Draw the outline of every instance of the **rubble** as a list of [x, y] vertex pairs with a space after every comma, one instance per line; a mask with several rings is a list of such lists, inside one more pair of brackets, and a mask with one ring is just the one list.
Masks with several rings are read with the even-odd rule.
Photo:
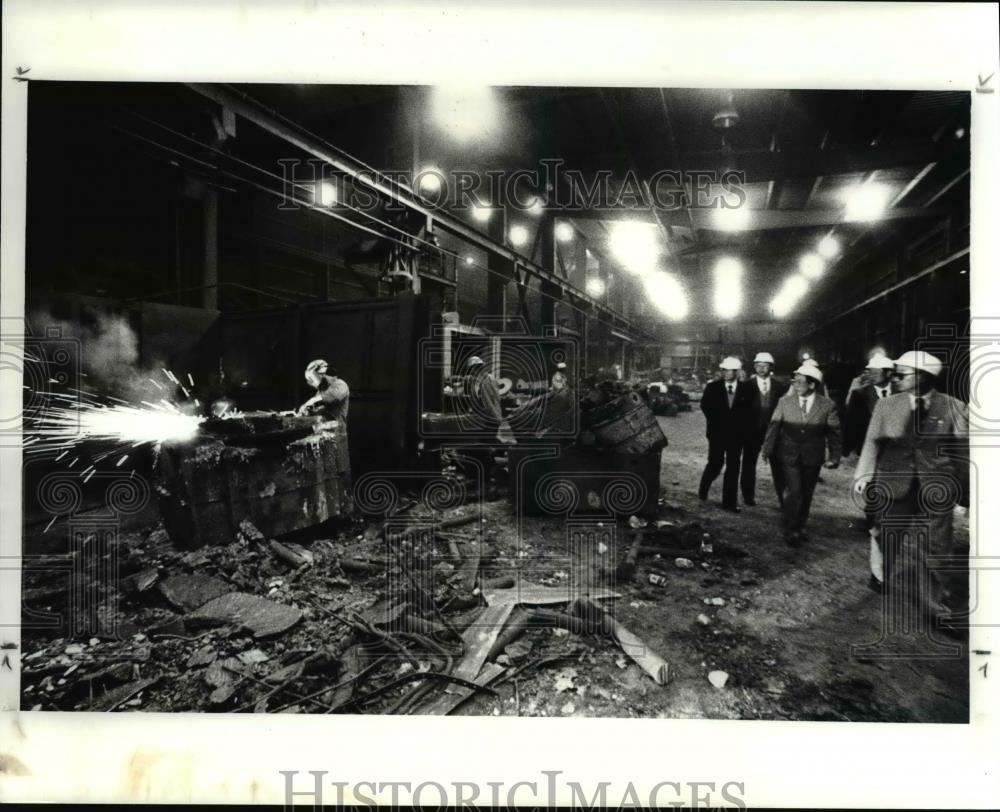
[[301, 619], [302, 613], [299, 609], [245, 593], [232, 592], [213, 599], [185, 617], [185, 624], [214, 626], [219, 625], [231, 625], [251, 631], [255, 637], [261, 638], [279, 634], [289, 629]]
[[196, 574], [172, 576], [159, 583], [159, 590], [173, 607], [184, 612], [193, 611], [214, 599], [233, 591], [233, 587], [226, 582], [214, 577]]
[[[507, 515], [487, 516], [481, 508], [434, 515], [414, 515], [412, 529], [403, 521], [354, 524], [315, 540], [268, 539], [249, 521], [242, 522], [232, 542], [187, 552], [174, 549], [162, 529], [122, 540], [135, 571], [121, 585], [126, 608], [106, 620], [111, 634], [97, 634], [94, 642], [36, 640], [37, 650], [25, 651], [25, 706], [45, 709], [184, 710], [247, 712], [445, 714], [461, 711], [467, 704], [481, 713], [489, 710], [484, 694], [514, 698], [518, 713], [559, 715], [565, 704], [540, 702], [536, 692], [561, 693], [539, 675], [552, 666], [576, 676], [560, 691], [595, 702], [621, 702], [606, 688], [581, 683], [580, 674], [600, 667], [602, 650], [615, 678], [669, 684], [670, 667], [649, 645], [611, 614], [617, 593], [605, 588], [617, 565], [612, 544], [594, 543], [585, 560], [560, 559], [540, 570], [536, 565], [550, 548], [539, 536], [518, 538], [502, 529]], [[651, 573], [667, 584], [676, 572], [650, 572], [648, 549], [663, 562], [704, 560], [703, 527], [679, 517], [668, 523], [637, 518], [635, 530], [625, 520], [616, 527], [631, 535], [635, 584], [629, 587], [625, 609], [662, 601], [668, 592], [643, 587]], [[572, 714], [588, 710], [574, 697]], [[642, 671], [627, 671], [633, 661]]]

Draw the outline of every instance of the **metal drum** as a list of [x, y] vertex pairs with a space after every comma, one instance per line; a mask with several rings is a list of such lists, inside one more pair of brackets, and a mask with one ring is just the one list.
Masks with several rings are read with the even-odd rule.
[[667, 446], [668, 442], [654, 414], [637, 393], [628, 393], [592, 410], [589, 415], [589, 429], [593, 433], [597, 446], [616, 453], [631, 454], [640, 454], [661, 450]]

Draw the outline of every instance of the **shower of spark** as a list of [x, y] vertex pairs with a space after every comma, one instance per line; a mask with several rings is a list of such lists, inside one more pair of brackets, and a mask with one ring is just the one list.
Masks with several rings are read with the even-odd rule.
[[163, 405], [148, 405], [140, 406], [80, 404], [78, 408], [52, 407], [37, 419], [35, 429], [44, 437], [48, 445], [70, 445], [87, 440], [134, 444], [190, 441], [194, 438], [203, 419], [199, 416], [183, 414], [168, 402]]

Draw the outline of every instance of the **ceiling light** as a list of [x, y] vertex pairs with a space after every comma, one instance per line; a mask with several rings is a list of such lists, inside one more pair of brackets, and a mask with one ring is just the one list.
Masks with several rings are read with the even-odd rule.
[[494, 209], [477, 203], [472, 206], [472, 217], [478, 222], [484, 223], [488, 221], [492, 215]]
[[473, 265], [474, 261], [473, 257], [471, 256], [466, 256], [464, 261], [467, 266], [469, 266]]
[[612, 225], [609, 241], [610, 250], [629, 273], [642, 276], [654, 272], [661, 253], [657, 227], [653, 225], [631, 221], [618, 221]]
[[437, 194], [443, 188], [444, 176], [440, 169], [434, 166], [429, 166], [420, 170], [417, 177], [417, 184], [420, 191], [429, 194]]
[[817, 253], [809, 253], [802, 256], [799, 263], [800, 271], [805, 278], [811, 280], [816, 280], [823, 274], [825, 267], [823, 260]]
[[540, 198], [534, 197], [527, 209], [527, 212], [535, 216], [541, 216], [545, 210], [543, 202]]
[[317, 203], [321, 206], [332, 206], [337, 204], [338, 200], [337, 186], [331, 181], [327, 180], [320, 183], [320, 194]]
[[806, 278], [798, 273], [787, 279], [779, 292], [771, 301], [770, 308], [774, 316], [778, 318], [783, 318], [791, 312], [808, 290], [809, 284]]
[[723, 107], [713, 115], [713, 126], [719, 129], [727, 130], [735, 127], [739, 122], [740, 116], [733, 103], [734, 99], [732, 92], [728, 92]]
[[489, 135], [498, 128], [500, 121], [500, 111], [494, 88], [487, 86], [473, 86], [445, 85], [432, 88], [430, 103], [431, 116], [439, 128], [456, 140], [462, 142]]
[[528, 229], [522, 225], [513, 225], [509, 231], [509, 238], [512, 245], [516, 247], [522, 247], [528, 242]]
[[677, 278], [670, 274], [660, 271], [655, 271], [643, 277], [643, 283], [646, 294], [655, 306], [668, 318], [672, 320], [679, 320], [685, 318], [688, 312], [688, 303], [686, 293]]
[[606, 287], [604, 282], [599, 278], [595, 277], [591, 277], [587, 279], [585, 287], [587, 293], [594, 297], [598, 297], [604, 294]]
[[879, 219], [889, 202], [890, 190], [883, 185], [870, 183], [857, 185], [847, 192], [846, 201], [845, 220], [854, 221], [870, 221]]
[[840, 251], [840, 245], [837, 239], [829, 235], [822, 239], [818, 245], [818, 253], [824, 258], [830, 260], [837, 256]]
[[573, 239], [575, 233], [573, 227], [568, 223], [564, 221], [560, 221], [555, 226], [554, 232], [557, 240], [564, 243], [569, 242]]
[[739, 261], [731, 257], [721, 257], [716, 264], [715, 271], [714, 301], [716, 313], [719, 317], [726, 319], [735, 317], [741, 311], [743, 302], [742, 285], [743, 266]]
[[738, 208], [719, 208], [714, 211], [713, 219], [714, 227], [719, 230], [724, 231], [738, 231], [746, 229], [749, 226], [751, 217], [751, 211], [747, 206], [743, 205]]

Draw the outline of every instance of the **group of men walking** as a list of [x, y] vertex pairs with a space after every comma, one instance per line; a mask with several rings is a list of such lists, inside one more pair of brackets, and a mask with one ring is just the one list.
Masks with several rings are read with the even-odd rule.
[[[968, 505], [968, 409], [964, 403], [937, 390], [944, 363], [926, 351], [911, 351], [894, 360], [878, 352], [870, 358], [865, 373], [867, 381], [851, 389], [847, 400], [843, 443], [837, 405], [824, 393], [822, 372], [813, 360], [803, 361], [787, 386], [773, 376], [774, 357], [762, 351], [754, 359], [754, 376], [738, 381], [742, 363], [732, 356], [720, 362], [721, 378], [706, 385], [700, 404], [707, 422], [708, 460], [699, 484], [698, 497], [706, 501], [713, 482], [724, 469], [722, 508], [739, 513], [738, 491], [747, 507], [756, 505], [756, 468], [760, 455], [769, 463], [782, 517], [783, 540], [795, 548], [808, 539], [805, 530], [813, 495], [823, 467], [838, 468], [842, 453], [859, 455], [854, 473], [853, 496], [856, 505], [864, 511], [871, 539], [871, 587], [877, 591], [898, 590], [914, 600], [930, 616], [954, 611], [967, 600], [964, 570], [954, 562], [969, 550], [954, 547], [953, 516], [955, 505]], [[935, 561], [948, 561], [944, 568], [935, 568]]]
[[706, 500], [713, 482], [724, 469], [722, 507], [727, 510], [739, 513], [738, 492], [742, 493], [744, 506], [756, 506], [756, 471], [759, 457], [763, 454], [770, 467], [777, 497], [784, 516], [783, 528], [785, 540], [791, 545], [798, 545], [805, 537], [804, 529], [821, 466], [837, 467], [841, 453], [840, 424], [834, 402], [818, 391], [824, 377], [815, 362], [805, 361], [795, 372], [790, 386], [773, 376], [774, 360], [770, 353], [762, 352], [754, 357], [754, 375], [742, 381], [737, 379], [743, 363], [736, 357], [726, 357], [720, 364], [721, 378], [708, 384], [702, 396], [701, 408], [706, 417], [709, 446], [708, 461], [699, 484], [699, 498]]

